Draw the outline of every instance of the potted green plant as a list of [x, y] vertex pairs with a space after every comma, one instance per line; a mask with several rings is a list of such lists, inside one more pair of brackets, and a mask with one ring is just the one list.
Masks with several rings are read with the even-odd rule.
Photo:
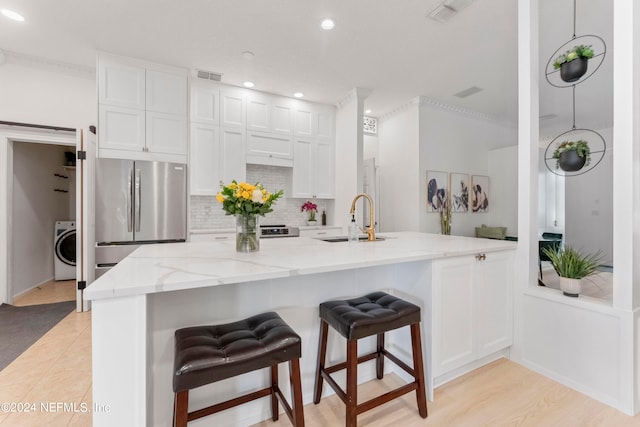
[[567, 245], [565, 248], [559, 247], [556, 249], [549, 247], [542, 248], [542, 252], [547, 255], [556, 272], [560, 277], [560, 288], [566, 296], [574, 297], [578, 297], [581, 291], [581, 280], [586, 277], [595, 274], [602, 260], [602, 253], [599, 251], [593, 254], [585, 254]]
[[573, 82], [578, 80], [586, 73], [588, 65], [588, 60], [594, 56], [594, 52], [591, 45], [577, 45], [556, 58], [553, 65], [555, 69], [560, 69], [560, 75], [562, 80], [566, 82]]
[[559, 144], [557, 148], [554, 151], [552, 156], [556, 161], [556, 167], [568, 172], [574, 172], [579, 170], [590, 163], [590, 149], [588, 143], [584, 140], [578, 140], [576, 141], [565, 141]]

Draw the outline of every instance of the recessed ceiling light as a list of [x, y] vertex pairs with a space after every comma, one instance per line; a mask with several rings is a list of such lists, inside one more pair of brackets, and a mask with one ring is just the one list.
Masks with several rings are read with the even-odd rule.
[[330, 30], [334, 28], [335, 24], [335, 22], [331, 19], [327, 19], [329, 18], [325, 19], [321, 22], [321, 28], [325, 30]]
[[299, 98], [305, 97], [303, 96], [305, 95], [301, 92], [297, 92], [293, 94], [294, 97]]
[[373, 111], [369, 109], [365, 110], [366, 115], [367, 114], [369, 114]]
[[253, 82], [249, 81], [245, 81], [243, 84], [245, 87], [250, 88], [254, 87], [256, 85]]
[[24, 17], [16, 12], [6, 9], [2, 9], [0, 12], [6, 17], [13, 20], [17, 21], [22, 22], [24, 21]]

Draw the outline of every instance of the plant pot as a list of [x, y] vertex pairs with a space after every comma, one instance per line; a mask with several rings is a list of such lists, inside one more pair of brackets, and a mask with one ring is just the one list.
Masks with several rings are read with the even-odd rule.
[[569, 83], [574, 82], [578, 80], [587, 72], [588, 64], [588, 59], [583, 57], [575, 59], [572, 61], [561, 64], [560, 72], [560, 76], [562, 80]]
[[314, 226], [318, 223], [317, 222], [315, 219], [313, 220], [310, 219], [306, 221], [308, 226]]
[[257, 215], [236, 215], [236, 251], [243, 253], [257, 252], [260, 248], [260, 238], [259, 221]]
[[571, 297], [578, 297], [581, 291], [581, 279], [574, 279], [570, 278], [560, 277], [560, 289], [562, 290], [564, 295]]
[[558, 162], [559, 167], [564, 171], [569, 172], [573, 172], [578, 171], [583, 168], [586, 162], [586, 157], [580, 157], [576, 150], [568, 150], [561, 153]]

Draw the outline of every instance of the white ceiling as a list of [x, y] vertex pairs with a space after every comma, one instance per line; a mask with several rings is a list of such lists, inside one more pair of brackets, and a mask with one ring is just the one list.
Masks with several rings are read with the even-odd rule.
[[[437, 4], [438, 0], [139, 0], [31, 0], [0, 0], [0, 7], [15, 10], [27, 19], [23, 24], [0, 18], [0, 48], [9, 54], [16, 53], [83, 66], [94, 66], [97, 49], [166, 64], [223, 73], [223, 83], [239, 85], [246, 80], [255, 81], [255, 89], [290, 96], [296, 91], [305, 92], [305, 99], [335, 105], [355, 86], [373, 91], [364, 103], [373, 116], [381, 116], [418, 95], [485, 114], [515, 124], [517, 120], [517, 0], [477, 0], [444, 25], [425, 17]], [[541, 0], [541, 70], [548, 56], [570, 37], [572, 0], [553, 1]], [[552, 89], [542, 78], [541, 87], [541, 115], [556, 113], [555, 126], [560, 126], [570, 107], [570, 89]], [[584, 31], [598, 30], [610, 45], [612, 13], [609, 0], [578, 0], [596, 4], [588, 14], [579, 14], [579, 20], [585, 20]], [[595, 76], [585, 83], [589, 90], [578, 89], [581, 101], [610, 104], [611, 96], [604, 94], [602, 76]], [[453, 95], [473, 86], [481, 87], [483, 91], [461, 100]], [[324, 16], [336, 20], [336, 29], [328, 32], [320, 29], [319, 24]], [[251, 61], [244, 58], [243, 51], [251, 51], [256, 55]], [[609, 69], [602, 69], [598, 74], [610, 73], [611, 61], [607, 58]], [[547, 25], [550, 20], [568, 25]]]

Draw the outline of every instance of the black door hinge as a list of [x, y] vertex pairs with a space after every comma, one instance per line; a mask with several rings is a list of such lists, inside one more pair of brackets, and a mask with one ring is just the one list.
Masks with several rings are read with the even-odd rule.
[[82, 160], [86, 160], [86, 151], [82, 150], [77, 152], [77, 159]]
[[77, 289], [80, 290], [84, 290], [86, 287], [86, 281], [78, 281], [77, 284]]

